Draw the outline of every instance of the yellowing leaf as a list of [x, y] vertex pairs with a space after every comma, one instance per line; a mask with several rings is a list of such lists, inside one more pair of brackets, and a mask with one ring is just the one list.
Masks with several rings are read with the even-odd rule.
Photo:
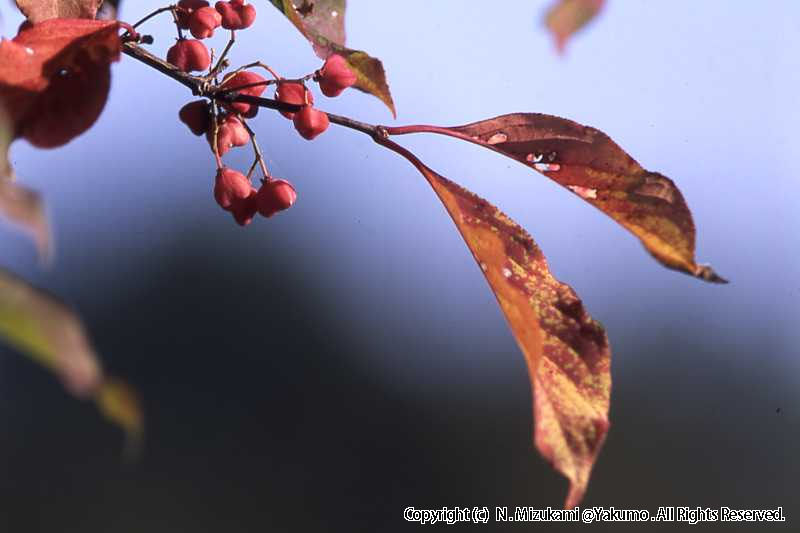
[[527, 232], [497, 208], [469, 191], [439, 175], [423, 164], [411, 153], [386, 139], [375, 140], [406, 157], [425, 177], [443, 203], [486, 278], [525, 357], [533, 390], [534, 424], [534, 443], [541, 454], [571, 482], [564, 507], [571, 508], [578, 505], [586, 489], [591, 471], [609, 428], [608, 416], [611, 384], [610, 371], [610, 350], [607, 337], [601, 325], [591, 318], [573, 289], [553, 277], [542, 253]]
[[118, 425], [124, 429], [128, 438], [126, 449], [126, 456], [135, 457], [138, 453], [140, 448], [144, 426], [143, 414], [138, 395], [135, 390], [125, 383], [115, 378], [106, 378], [95, 394], [95, 399], [101, 413], [110, 421]]
[[94, 397], [102, 411], [107, 417], [125, 429], [129, 435], [139, 436], [142, 426], [142, 415], [134, 392], [127, 386], [115, 380], [105, 379], [97, 356], [85, 332], [82, 322], [73, 311], [53, 296], [32, 286], [22, 279], [0, 268], [0, 338], [37, 362], [57, 374], [68, 391], [81, 398]]
[[13, 127], [4, 110], [2, 103], [0, 101], [0, 215], [19, 225], [33, 237], [42, 258], [47, 259], [51, 254], [49, 225], [44, 210], [43, 203], [39, 194], [14, 182], [15, 175], [8, 158], [8, 149], [13, 136]]
[[69, 391], [78, 396], [87, 396], [93, 393], [102, 381], [102, 373], [97, 357], [86, 336], [83, 325], [74, 312], [51, 295], [33, 287], [23, 280], [0, 268], [0, 336], [17, 348], [57, 374]]
[[567, 40], [597, 16], [604, 4], [605, 0], [556, 0], [545, 16], [545, 24], [554, 36], [558, 53], [563, 53]]
[[41, 258], [46, 260], [51, 256], [50, 235], [49, 225], [45, 214], [42, 200], [39, 193], [18, 184], [9, 180], [0, 179], [0, 215], [21, 226], [33, 238]]
[[345, 46], [345, 33], [344, 28], [345, 0], [306, 0], [296, 8], [292, 0], [271, 0], [272, 4], [287, 17], [298, 30], [310, 41], [317, 56], [324, 59], [335, 53], [346, 58], [350, 67], [358, 75], [354, 87], [379, 98], [390, 110], [396, 118], [396, 111], [381, 61], [362, 51], [350, 49]]
[[695, 259], [695, 229], [691, 214], [681, 192], [669, 178], [644, 168], [601, 131], [560, 117], [530, 113], [515, 113], [456, 127], [420, 126], [386, 127], [386, 131], [391, 135], [426, 132], [451, 136], [486, 147], [513, 159], [547, 176], [604, 212], [640, 239], [645, 248], [663, 265], [711, 282], [726, 282], [709, 266], [696, 264]]

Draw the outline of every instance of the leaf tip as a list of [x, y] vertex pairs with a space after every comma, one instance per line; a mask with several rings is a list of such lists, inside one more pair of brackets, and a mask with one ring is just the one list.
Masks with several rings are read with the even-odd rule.
[[698, 278], [711, 283], [724, 284], [728, 284], [729, 280], [721, 276], [715, 272], [713, 268], [709, 265], [695, 265], [693, 275]]
[[129, 385], [117, 378], [106, 378], [95, 393], [95, 400], [100, 411], [105, 418], [121, 427], [126, 432], [126, 442], [124, 455], [128, 460], [138, 458], [142, 445], [144, 426], [144, 418], [138, 393]]
[[569, 490], [564, 505], [564, 509], [573, 509], [579, 505], [585, 493], [586, 486], [574, 482], [570, 482]]

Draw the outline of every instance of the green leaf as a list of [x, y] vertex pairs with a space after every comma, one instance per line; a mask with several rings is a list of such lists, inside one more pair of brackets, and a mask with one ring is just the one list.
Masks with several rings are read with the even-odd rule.
[[379, 98], [390, 110], [396, 118], [396, 111], [381, 61], [362, 51], [350, 49], [345, 46], [345, 36], [344, 23], [346, 2], [342, 0], [304, 0], [300, 6], [296, 7], [291, 0], [270, 0], [273, 5], [290, 20], [303, 36], [308, 39], [318, 57], [325, 59], [333, 54], [339, 54], [346, 58], [350, 67], [357, 74], [356, 88]]

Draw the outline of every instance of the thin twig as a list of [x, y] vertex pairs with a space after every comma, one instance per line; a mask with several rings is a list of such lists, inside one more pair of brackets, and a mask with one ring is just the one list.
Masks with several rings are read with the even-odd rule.
[[226, 83], [230, 79], [236, 74], [246, 69], [255, 67], [259, 67], [264, 69], [268, 71], [276, 80], [280, 80], [281, 78], [270, 66], [262, 62], [258, 61], [240, 67], [233, 71], [228, 74], [223, 80], [222, 84]]
[[151, 18], [161, 13], [168, 11], [173, 11], [174, 7], [172, 6], [166, 6], [168, 7], [163, 7], [156, 10], [146, 16], [134, 24], [133, 23], [133, 28], [136, 28]]
[[216, 162], [217, 169], [221, 169], [223, 166], [219, 152], [218, 142], [219, 122], [218, 123], [219, 112], [218, 107], [215, 102], [212, 106], [213, 124], [214, 129], [212, 147]]
[[[180, 70], [176, 67], [155, 56], [148, 51], [132, 42], [125, 42], [122, 47], [123, 53], [155, 69], [189, 88], [193, 94], [209, 98], [215, 101], [226, 103], [242, 102], [266, 108], [293, 113], [301, 110], [303, 106], [279, 101], [275, 99], [238, 94], [227, 93], [221, 90], [216, 90], [209, 87], [209, 81], [203, 77], [194, 76]], [[327, 112], [330, 122], [361, 132], [375, 139], [388, 137], [388, 133], [386, 128], [362, 122]], [[258, 66], [264, 64], [254, 63], [248, 66]]]
[[139, 46], [132, 42], [127, 42], [122, 44], [122, 52], [155, 69], [182, 84], [192, 90], [193, 94], [198, 95], [204, 95], [205, 79], [191, 75], [179, 69], [173, 65], [154, 55], [147, 50]]
[[220, 70], [226, 57], [232, 46], [235, 42], [235, 31], [230, 29], [230, 38], [227, 44], [215, 65], [206, 77], [210, 79], [216, 76]]
[[265, 180], [268, 181], [272, 178], [266, 166], [264, 157], [256, 139], [256, 134], [247, 123], [246, 120], [239, 116], [239, 121], [243, 124], [250, 136], [251, 141], [255, 154], [255, 160], [248, 174], [248, 179], [249, 179], [253, 169], [257, 163], [260, 165]]

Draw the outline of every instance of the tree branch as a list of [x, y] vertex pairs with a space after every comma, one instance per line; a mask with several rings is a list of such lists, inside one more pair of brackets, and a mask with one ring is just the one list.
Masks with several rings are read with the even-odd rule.
[[[274, 99], [239, 94], [235, 91], [213, 86], [211, 82], [212, 78], [191, 75], [149, 52], [135, 43], [130, 41], [123, 43], [122, 48], [123, 53], [155, 69], [185, 86], [191, 90], [193, 95], [209, 98], [221, 102], [242, 102], [280, 111], [297, 112], [304, 106], [282, 102]], [[368, 135], [376, 142], [406, 157], [404, 153], [397, 150], [399, 146], [388, 140], [389, 134], [385, 127], [362, 122], [346, 117], [326, 112], [330, 122]]]

